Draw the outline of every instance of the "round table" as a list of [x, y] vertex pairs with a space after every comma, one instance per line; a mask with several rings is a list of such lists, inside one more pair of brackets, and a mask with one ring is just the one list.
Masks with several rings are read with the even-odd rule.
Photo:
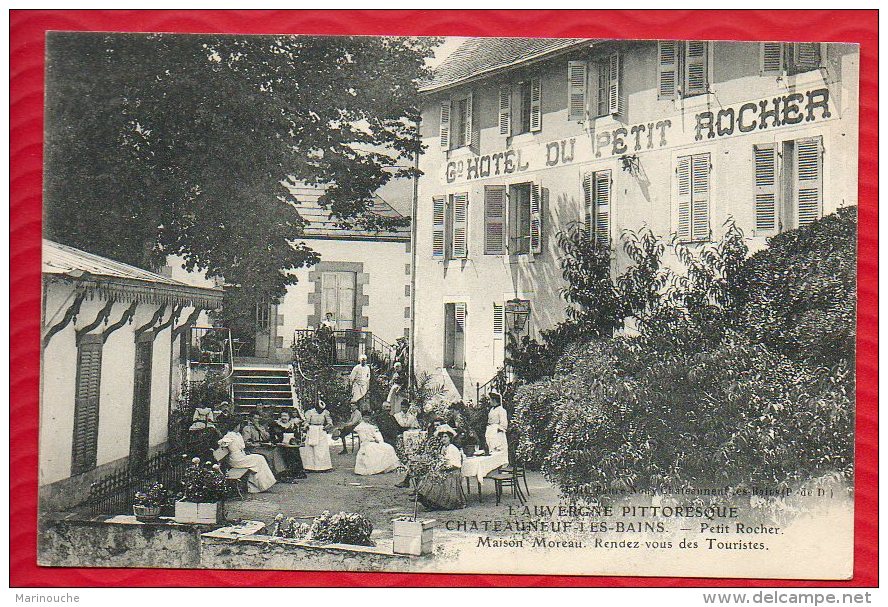
[[471, 494], [470, 483], [470, 479], [474, 477], [477, 483], [479, 502], [481, 502], [481, 488], [484, 479], [488, 474], [504, 465], [508, 464], [508, 454], [505, 452], [495, 452], [489, 455], [484, 455], [468, 457], [464, 458], [462, 468], [462, 475], [466, 480], [467, 493]]

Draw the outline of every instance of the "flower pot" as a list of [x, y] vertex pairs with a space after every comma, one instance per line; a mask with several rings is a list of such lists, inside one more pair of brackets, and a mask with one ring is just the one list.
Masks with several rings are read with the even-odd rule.
[[199, 503], [183, 501], [177, 501], [175, 504], [175, 520], [179, 523], [208, 524], [215, 524], [223, 521], [223, 502]]
[[393, 552], [397, 554], [404, 554], [420, 556], [432, 553], [433, 533], [436, 522], [435, 518], [425, 520], [393, 520]]
[[155, 521], [159, 518], [161, 511], [161, 506], [133, 505], [133, 512], [137, 520], [143, 522], [150, 522]]

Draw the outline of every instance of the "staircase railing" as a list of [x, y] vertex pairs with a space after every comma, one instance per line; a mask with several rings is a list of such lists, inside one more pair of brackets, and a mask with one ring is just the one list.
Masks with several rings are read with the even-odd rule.
[[217, 376], [218, 380], [227, 383], [230, 403], [234, 398], [234, 389], [231, 381], [234, 371], [234, 358], [232, 340], [230, 330], [225, 327], [191, 326], [188, 331], [185, 347], [186, 375], [186, 381], [190, 384], [212, 375]]
[[508, 386], [511, 381], [508, 367], [505, 366], [498, 369], [494, 376], [486, 382], [482, 384], [476, 382], [476, 403], [480, 403], [482, 398], [489, 396], [490, 392], [495, 391], [503, 396]]

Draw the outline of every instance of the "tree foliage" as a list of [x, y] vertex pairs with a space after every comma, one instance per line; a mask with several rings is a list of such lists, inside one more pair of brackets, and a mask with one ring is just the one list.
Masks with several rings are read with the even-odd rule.
[[211, 277], [222, 277], [255, 297], [276, 298], [296, 279], [290, 271], [317, 262], [317, 256], [307, 245], [291, 242], [301, 235], [304, 222], [287, 184], [295, 181], [325, 186], [320, 202], [338, 222], [376, 229], [394, 228], [393, 222], [373, 213], [369, 206], [372, 194], [392, 178], [412, 174], [408, 160], [418, 151], [416, 85], [436, 39], [354, 37], [97, 34], [56, 33], [48, 35], [46, 135], [45, 228], [49, 238], [143, 267], [152, 267], [169, 254], [182, 254], [189, 270], [199, 270]]
[[[529, 464], [536, 465], [569, 496], [594, 500], [614, 489], [637, 488], [670, 491], [691, 487], [758, 487], [789, 488], [832, 473], [850, 480], [853, 472], [854, 386], [854, 318], [856, 259], [856, 209], [850, 208], [774, 238], [768, 248], [750, 257], [741, 231], [729, 221], [721, 242], [692, 248], [672, 243], [685, 272], [665, 270], [661, 260], [666, 246], [649, 231], [624, 235], [624, 244], [635, 264], [614, 281], [624, 309], [635, 318], [639, 334], [607, 337], [561, 331], [562, 342], [547, 341], [550, 347], [540, 361], [549, 374], [517, 388], [514, 401], [516, 425], [520, 427], [519, 453]], [[528, 357], [521, 368], [532, 369], [533, 361]]]

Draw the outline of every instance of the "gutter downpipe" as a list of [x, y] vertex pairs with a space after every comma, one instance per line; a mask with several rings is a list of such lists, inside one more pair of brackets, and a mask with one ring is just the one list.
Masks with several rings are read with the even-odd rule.
[[416, 263], [417, 231], [419, 160], [420, 151], [419, 146], [421, 142], [419, 135], [419, 123], [416, 122], [416, 149], [414, 153], [414, 165], [415, 173], [413, 177], [413, 193], [411, 227], [411, 264], [410, 287], [410, 315], [409, 352], [408, 392], [414, 389], [415, 361], [416, 292]]

